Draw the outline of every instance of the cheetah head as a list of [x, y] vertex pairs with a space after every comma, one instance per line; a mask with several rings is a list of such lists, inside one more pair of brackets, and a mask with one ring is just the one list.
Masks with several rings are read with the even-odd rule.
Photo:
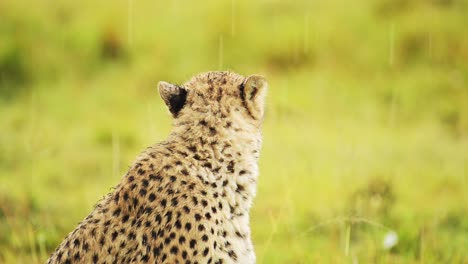
[[175, 120], [175, 125], [205, 126], [208, 134], [217, 132], [216, 130], [221, 127], [230, 130], [239, 130], [243, 128], [259, 130], [264, 116], [264, 102], [268, 84], [265, 79], [258, 75], [252, 75], [248, 77], [244, 77], [238, 74], [230, 72], [209, 72], [197, 75], [182, 85], [173, 84], [161, 81], [158, 86], [160, 95], [171, 113]]

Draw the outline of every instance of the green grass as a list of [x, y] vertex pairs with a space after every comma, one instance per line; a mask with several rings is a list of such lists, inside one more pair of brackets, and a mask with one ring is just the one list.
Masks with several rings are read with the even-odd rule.
[[[18, 1], [0, 1], [0, 263], [42, 263], [66, 234], [89, 213], [95, 203], [115, 186], [136, 155], [148, 145], [164, 140], [170, 130], [171, 119], [156, 91], [157, 81], [183, 82], [197, 72], [230, 69], [244, 74], [261, 73], [270, 81], [257, 197], [251, 213], [254, 242], [259, 263], [468, 263], [468, 38], [468, 2], [460, 0], [428, 1], [394, 1], [386, 0], [353, 2], [335, 1], [250, 1], [244, 0], [195, 2], [169, 1], [82, 1], [75, 3]], [[384, 236], [392, 230], [398, 234], [399, 243], [388, 251], [382, 247]]]

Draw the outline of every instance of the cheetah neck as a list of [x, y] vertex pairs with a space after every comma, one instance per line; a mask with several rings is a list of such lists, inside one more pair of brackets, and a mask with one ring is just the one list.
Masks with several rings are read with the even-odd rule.
[[[191, 160], [193, 167], [198, 172], [194, 176], [203, 183], [208, 184], [226, 198], [229, 203], [229, 217], [247, 216], [256, 193], [256, 186], [258, 174], [258, 163], [259, 153], [261, 146], [261, 136], [258, 129], [246, 129], [247, 125], [242, 129], [236, 127], [232, 129], [225, 129], [221, 126], [208, 126], [205, 132], [200, 132], [201, 128], [193, 127], [193, 122], [190, 126], [180, 127], [174, 130], [168, 140], [186, 148], [187, 155], [185, 159]], [[215, 128], [215, 133], [211, 132]]]

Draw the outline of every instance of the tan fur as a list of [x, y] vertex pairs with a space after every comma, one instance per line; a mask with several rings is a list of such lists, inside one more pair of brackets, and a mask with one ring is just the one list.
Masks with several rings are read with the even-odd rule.
[[[256, 263], [249, 225], [249, 211], [255, 194], [258, 171], [257, 162], [261, 144], [261, 125], [263, 117], [263, 103], [267, 86], [264, 78], [254, 75], [248, 78], [229, 72], [208, 72], [194, 77], [181, 87], [161, 81], [159, 88], [162, 97], [175, 117], [173, 130], [166, 141], [152, 146], [141, 153], [115, 190], [99, 203], [91, 214], [82, 221], [75, 230], [66, 237], [49, 259], [48, 263], [239, 263], [245, 264]], [[177, 104], [170, 106], [175, 102], [184, 102], [182, 108], [177, 111]]]

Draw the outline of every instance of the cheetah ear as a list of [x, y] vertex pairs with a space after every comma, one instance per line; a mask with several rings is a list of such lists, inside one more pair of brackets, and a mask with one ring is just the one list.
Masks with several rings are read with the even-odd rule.
[[158, 85], [159, 92], [161, 97], [165, 103], [168, 107], [173, 116], [176, 117], [185, 104], [187, 95], [187, 90], [183, 88], [173, 84], [167, 83], [169, 82], [160, 81]]
[[264, 110], [264, 104], [266, 93], [268, 86], [267, 82], [264, 77], [257, 75], [248, 76], [241, 87], [241, 96], [250, 115], [255, 119], [259, 120], [263, 118]]

